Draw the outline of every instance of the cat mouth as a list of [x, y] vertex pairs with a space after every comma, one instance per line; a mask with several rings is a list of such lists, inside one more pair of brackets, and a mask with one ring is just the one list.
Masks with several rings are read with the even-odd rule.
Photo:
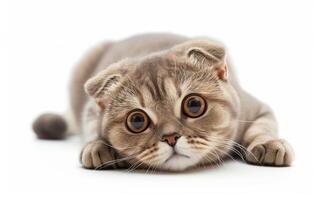
[[183, 158], [191, 158], [188, 156], [183, 154], [177, 153], [175, 150], [164, 162], [164, 164], [173, 159], [176, 158], [182, 157]]

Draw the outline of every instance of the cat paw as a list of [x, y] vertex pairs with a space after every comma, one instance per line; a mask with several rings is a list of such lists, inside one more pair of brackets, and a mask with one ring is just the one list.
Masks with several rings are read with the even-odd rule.
[[107, 167], [106, 165], [108, 162], [113, 160], [112, 155], [110, 152], [108, 147], [101, 141], [94, 141], [89, 143], [88, 143], [83, 149], [80, 156], [80, 161], [83, 167], [89, 169], [98, 169], [102, 168]]
[[262, 143], [253, 144], [249, 145], [247, 149], [248, 151], [246, 155], [246, 161], [249, 163], [258, 165], [279, 166], [290, 166], [294, 158], [294, 153], [292, 148], [289, 144], [289, 143], [284, 140], [280, 139], [274, 139], [276, 140], [272, 140]]

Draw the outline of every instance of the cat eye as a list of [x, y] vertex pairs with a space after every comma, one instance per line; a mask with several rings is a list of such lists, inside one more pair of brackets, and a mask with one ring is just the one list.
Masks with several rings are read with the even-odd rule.
[[135, 110], [134, 110], [129, 113], [126, 120], [126, 125], [129, 130], [134, 133], [138, 133], [142, 132], [148, 128], [149, 124], [149, 118], [145, 112], [139, 109]]
[[205, 113], [207, 105], [205, 99], [201, 96], [198, 94], [188, 94], [184, 99], [182, 103], [182, 107], [183, 113], [187, 116], [191, 118], [195, 118], [199, 117]]

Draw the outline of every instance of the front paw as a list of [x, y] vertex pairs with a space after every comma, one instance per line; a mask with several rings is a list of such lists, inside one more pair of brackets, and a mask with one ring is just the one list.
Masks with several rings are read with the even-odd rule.
[[294, 158], [294, 153], [292, 148], [289, 144], [289, 143], [284, 140], [280, 139], [274, 139], [276, 140], [272, 140], [261, 143], [252, 144], [248, 146], [246, 156], [246, 160], [248, 163], [260, 165], [281, 166], [290, 166]]
[[113, 160], [112, 154], [109, 150], [108, 146], [101, 141], [92, 141], [85, 146], [81, 153], [80, 159], [81, 163], [84, 168], [93, 169], [98, 169], [106, 167], [109, 162]]

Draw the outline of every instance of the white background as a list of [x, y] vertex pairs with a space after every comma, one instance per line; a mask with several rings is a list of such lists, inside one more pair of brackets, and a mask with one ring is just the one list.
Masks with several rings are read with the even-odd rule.
[[[314, 190], [318, 181], [318, 130], [315, 126], [318, 119], [318, 66], [314, 65], [318, 57], [318, 23], [318, 3], [307, 1], [281, 1], [277, 0], [257, 1], [203, 1], [199, 0], [187, 1], [121, 1], [117, 0], [109, 1], [51, 1], [35, 0], [21, 1], [10, 0], [1, 2], [0, 9], [0, 36], [1, 126], [0, 191], [1, 199], [27, 198], [34, 199], [116, 199], [124, 197], [128, 199], [174, 199], [222, 199], [226, 198], [247, 199], [271, 199], [295, 197], [314, 200], [318, 193]], [[191, 36], [206, 36], [216, 38], [226, 44], [238, 72], [243, 87], [256, 96], [271, 105], [277, 115], [280, 125], [280, 135], [289, 141], [295, 149], [296, 160], [291, 168], [256, 167], [240, 162], [229, 161], [219, 168], [212, 168], [177, 174], [161, 174], [129, 173], [121, 171], [92, 171], [81, 169], [78, 160], [81, 143], [79, 137], [64, 141], [38, 141], [31, 130], [31, 122], [39, 114], [46, 111], [63, 112], [67, 106], [67, 83], [72, 67], [88, 48], [104, 39], [119, 39], [144, 32], [171, 32]]]

